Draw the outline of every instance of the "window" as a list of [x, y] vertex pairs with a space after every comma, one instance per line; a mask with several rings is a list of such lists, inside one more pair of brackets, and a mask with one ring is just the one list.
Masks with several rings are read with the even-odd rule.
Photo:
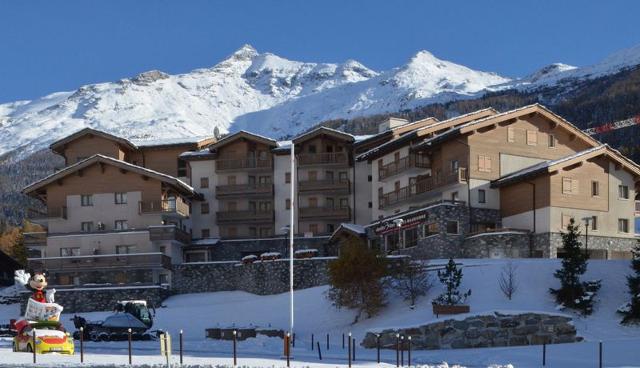
[[270, 184], [271, 184], [272, 181], [270, 176], [259, 176], [258, 180], [259, 184], [265, 185]]
[[629, 220], [627, 219], [618, 219], [618, 232], [624, 233], [628, 233], [629, 231]]
[[128, 229], [128, 225], [127, 220], [115, 220], [115, 227], [114, 225], [115, 230], [124, 230]]
[[187, 263], [198, 262], [205, 262], [206, 260], [206, 252], [202, 251], [198, 252], [188, 252], [185, 254]]
[[334, 198], [325, 198], [325, 208], [335, 208]]
[[80, 248], [78, 247], [69, 247], [67, 248], [61, 248], [60, 251], [60, 256], [63, 257], [76, 256], [80, 256]]
[[255, 227], [249, 227], [249, 236], [252, 237], [256, 237], [258, 233], [257, 228]]
[[[233, 201], [229, 201], [231, 202], [227, 202], [227, 211], [232, 212], [237, 211], [237, 202]], [[255, 211], [255, 208], [254, 209]]]
[[261, 227], [260, 230], [260, 237], [268, 237], [273, 235], [273, 233], [272, 228], [268, 227]]
[[209, 178], [207, 177], [201, 177], [200, 180], [200, 188], [208, 188], [209, 186]]
[[115, 204], [127, 204], [127, 193], [125, 192], [121, 192], [119, 193], [114, 193], [115, 200]]
[[556, 146], [556, 139], [554, 135], [550, 134], [548, 136], [548, 147], [551, 148], [555, 148]]
[[538, 136], [537, 131], [533, 130], [527, 130], [526, 133], [526, 137], [527, 145], [531, 145], [533, 146], [537, 145], [538, 140]]
[[484, 155], [478, 155], [478, 171], [481, 172], [491, 172], [492, 170], [492, 161], [490, 156]]
[[457, 160], [452, 160], [451, 159], [450, 164], [451, 173], [457, 173], [458, 171], [459, 165], [459, 161]]
[[288, 197], [285, 201], [285, 206], [286, 210], [290, 210], [291, 206], [291, 201]]
[[507, 141], [510, 142], [515, 142], [515, 131], [514, 127], [508, 127], [507, 130]]
[[317, 234], [318, 232], [318, 224], [310, 224], [309, 227], [309, 231], [314, 234]]
[[91, 195], [81, 195], [81, 206], [93, 206], [93, 196]]
[[309, 171], [308, 174], [308, 180], [311, 181], [316, 181], [317, 179], [317, 171]]
[[347, 208], [349, 204], [348, 202], [348, 198], [340, 198], [340, 208]]
[[228, 176], [227, 179], [227, 185], [236, 185], [236, 176]]
[[424, 235], [425, 237], [433, 235], [438, 233], [439, 229], [438, 228], [438, 223], [436, 222], [430, 222], [432, 223], [425, 224], [424, 227]]
[[166, 254], [166, 246], [159, 246], [159, 252], [163, 254]]
[[346, 171], [343, 171], [339, 172], [339, 178], [340, 182], [344, 182], [348, 181], [348, 173]]
[[368, 175], [368, 180], [367, 178], [368, 182], [372, 182], [372, 175]]
[[372, 208], [373, 206], [372, 207], [372, 203], [370, 200], [368, 203], [368, 208]]
[[334, 224], [328, 224], [326, 225], [327, 233], [333, 233], [335, 231], [335, 227]]
[[120, 245], [116, 246], [116, 254], [131, 254], [136, 253], [136, 245]]
[[258, 208], [260, 212], [266, 212], [271, 211], [271, 207], [272, 203], [269, 201], [260, 201], [258, 204]]
[[93, 231], [93, 222], [89, 221], [90, 222], [82, 222], [81, 225], [81, 231], [84, 232], [89, 232]]
[[316, 208], [318, 206], [318, 202], [317, 198], [313, 197], [312, 197], [308, 199], [308, 201], [309, 207], [314, 208]]
[[316, 153], [316, 146], [314, 145], [309, 145], [308, 148], [308, 152], [311, 153]]
[[592, 216], [590, 222], [592, 232], [593, 231], [597, 231], [598, 229], [598, 217], [596, 216]]
[[458, 221], [448, 220], [446, 223], [446, 232], [449, 234], [458, 234]]
[[629, 199], [629, 190], [628, 186], [624, 185], [619, 185], [618, 196], [619, 194], [619, 199]]
[[237, 237], [237, 228], [235, 227], [231, 227], [227, 228], [227, 233], [228, 237], [234, 238], [232, 237]]
[[201, 238], [209, 238], [210, 236], [210, 229], [201, 229]]
[[565, 194], [570, 194], [575, 195], [579, 193], [579, 189], [578, 180], [573, 178], [563, 177], [562, 180], [562, 193]]
[[186, 177], [187, 175], [187, 165], [186, 161], [182, 160], [183, 159], [178, 159], [177, 162], [177, 176], [180, 177]]
[[592, 181], [591, 184], [591, 195], [595, 197], [600, 195], [599, 181]]
[[454, 201], [458, 201], [459, 199], [459, 193], [456, 191], [451, 193], [451, 200]]
[[291, 172], [286, 172], [285, 175], [285, 183], [291, 183]]
[[209, 203], [207, 202], [202, 202], [200, 206], [201, 210], [201, 214], [209, 214]]
[[332, 171], [326, 171], [325, 174], [324, 180], [325, 178], [325, 180], [333, 182], [334, 180], [334, 172]]
[[478, 192], [478, 203], [482, 203], [482, 204], [486, 203], [486, 191], [483, 189], [479, 189]]

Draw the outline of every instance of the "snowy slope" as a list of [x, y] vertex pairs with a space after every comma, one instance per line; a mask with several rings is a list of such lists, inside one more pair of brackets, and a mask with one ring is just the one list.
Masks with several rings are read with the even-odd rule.
[[221, 133], [245, 129], [276, 138], [295, 135], [325, 120], [354, 117], [409, 109], [426, 104], [480, 96], [486, 92], [511, 89], [532, 90], [542, 87], [569, 86], [577, 80], [593, 78], [613, 73], [640, 64], [640, 46], [621, 51], [592, 66], [578, 68], [558, 63], [547, 66], [524, 78], [512, 80], [493, 73], [478, 71], [438, 58], [426, 51], [420, 51], [403, 66], [388, 71], [376, 72], [353, 60], [338, 64], [291, 61], [269, 53], [260, 53], [250, 46], [246, 45], [211, 68], [199, 69], [181, 75], [169, 75], [159, 71], [149, 71], [132, 78], [83, 86], [74, 91], [54, 93], [33, 101], [20, 101], [0, 104], [0, 155], [18, 149], [23, 155], [45, 147], [53, 141], [87, 126], [132, 138], [156, 139], [175, 137], [212, 135], [216, 127]]

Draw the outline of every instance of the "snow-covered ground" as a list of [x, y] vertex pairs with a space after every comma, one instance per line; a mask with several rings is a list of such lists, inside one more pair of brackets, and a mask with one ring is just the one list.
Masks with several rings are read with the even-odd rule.
[[[242, 292], [220, 292], [215, 293], [180, 295], [166, 299], [163, 308], [158, 309], [154, 328], [166, 329], [174, 336], [174, 350], [177, 350], [177, 332], [184, 329], [185, 353], [185, 365], [231, 365], [231, 342], [208, 340], [204, 338], [204, 328], [253, 325], [286, 329], [289, 321], [288, 294], [258, 296]], [[359, 344], [366, 331], [390, 327], [417, 326], [437, 319], [431, 312], [430, 300], [441, 291], [437, 284], [412, 310], [394, 294], [389, 294], [389, 304], [379, 316], [352, 324], [355, 315], [352, 311], [335, 309], [324, 296], [328, 287], [319, 287], [297, 291], [295, 295], [295, 320], [296, 342], [293, 366], [334, 366], [346, 364], [346, 351], [342, 349], [342, 334], [351, 332]], [[640, 367], [640, 327], [620, 326], [616, 308], [627, 300], [625, 277], [629, 272], [629, 261], [590, 261], [587, 279], [603, 279], [595, 314], [586, 318], [563, 311], [573, 316], [579, 335], [586, 339], [582, 343], [547, 346], [547, 367], [596, 367], [598, 363], [598, 342], [603, 341], [605, 367]], [[496, 282], [505, 260], [461, 260], [465, 265], [463, 287], [472, 289], [473, 293], [469, 301], [474, 314], [493, 310], [559, 312], [547, 290], [558, 285], [552, 273], [561, 263], [557, 260], [516, 260], [519, 288], [511, 302], [502, 294]], [[480, 367], [497, 367], [511, 365], [515, 367], [539, 367], [542, 361], [542, 346], [527, 347], [413, 351], [412, 363], [436, 365], [447, 362], [449, 366]], [[285, 366], [282, 356], [282, 339], [262, 337], [238, 342], [239, 366]], [[126, 342], [93, 343], [87, 341], [85, 361], [96, 364], [127, 364]], [[159, 342], [134, 342], [134, 364], [160, 364], [164, 361], [159, 355]], [[10, 339], [0, 340], [0, 367], [31, 363], [30, 354], [10, 352]], [[355, 366], [375, 365], [375, 352], [357, 346]], [[80, 360], [78, 355], [70, 357], [52, 356], [37, 357], [51, 366], [67, 365]], [[0, 306], [0, 322], [18, 314], [16, 306]], [[317, 352], [310, 349], [311, 333], [321, 343], [323, 362], [318, 361]], [[382, 358], [389, 366], [395, 365], [395, 351], [383, 351]], [[99, 319], [108, 313], [99, 312], [82, 314], [92, 319]], [[64, 315], [65, 324], [71, 329], [70, 315]], [[326, 350], [326, 334], [330, 334], [330, 350]]]

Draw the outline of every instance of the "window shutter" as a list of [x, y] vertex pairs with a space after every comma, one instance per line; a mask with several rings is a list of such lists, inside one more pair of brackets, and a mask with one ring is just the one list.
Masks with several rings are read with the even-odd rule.
[[576, 179], [572, 179], [571, 194], [578, 194], [579, 192], [579, 181]]
[[485, 169], [487, 172], [491, 172], [492, 170], [492, 161], [490, 156], [485, 156]]
[[526, 134], [527, 138], [527, 144], [530, 145], [537, 145], [537, 131], [533, 130], [527, 130]]
[[515, 129], [512, 127], [508, 127], [507, 130], [507, 138], [508, 142], [515, 142]]

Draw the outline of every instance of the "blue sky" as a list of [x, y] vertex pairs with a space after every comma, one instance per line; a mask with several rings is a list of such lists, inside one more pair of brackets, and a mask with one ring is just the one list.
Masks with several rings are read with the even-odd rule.
[[638, 27], [639, 1], [401, 1], [349, 1], [343, 0], [301, 1], [212, 1], [152, 1], [0, 0], [0, 102], [34, 98], [57, 91], [74, 89], [84, 84], [115, 80], [154, 68], [171, 73], [186, 72], [195, 68], [211, 66], [247, 42], [261, 51], [269, 51], [290, 59], [306, 61], [340, 62], [353, 58], [378, 71], [401, 65], [419, 50], [427, 49], [439, 57], [478, 69], [497, 72], [507, 76], [523, 76], [547, 64], [559, 61], [580, 66], [596, 62], [612, 52], [640, 43], [640, 31]]

